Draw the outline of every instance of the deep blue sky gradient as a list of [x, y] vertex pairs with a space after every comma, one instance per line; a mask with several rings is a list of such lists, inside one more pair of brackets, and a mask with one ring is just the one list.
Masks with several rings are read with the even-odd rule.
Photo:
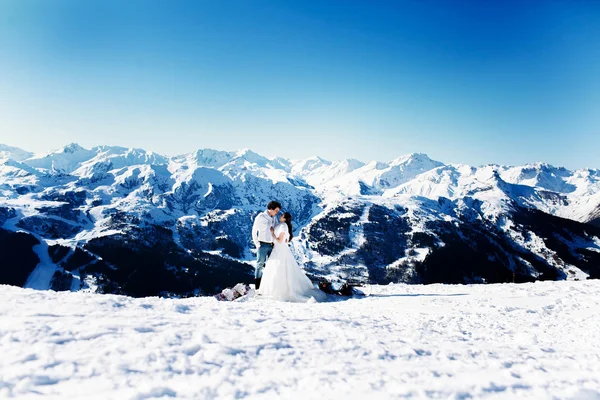
[[600, 1], [426, 1], [292, 0], [155, 1], [3, 0], [0, 4], [0, 142], [42, 152], [74, 141], [86, 146], [108, 144], [145, 148], [169, 155], [206, 147], [228, 150], [248, 148], [265, 155], [301, 158], [317, 155], [331, 159], [349, 158], [388, 160], [410, 152], [423, 152], [443, 162], [519, 164], [542, 161], [571, 168], [600, 167]]

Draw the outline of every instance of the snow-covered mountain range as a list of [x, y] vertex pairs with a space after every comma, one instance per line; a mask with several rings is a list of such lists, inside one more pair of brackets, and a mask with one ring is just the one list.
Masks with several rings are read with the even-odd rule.
[[0, 144], [0, 282], [29, 287], [62, 290], [88, 288], [102, 292], [131, 294], [137, 296], [174, 293], [210, 292], [239, 281], [251, 281], [253, 252], [250, 235], [253, 217], [275, 198], [293, 215], [297, 239], [293, 240], [294, 252], [311, 276], [374, 282], [451, 283], [525, 281], [541, 279], [582, 279], [600, 276], [600, 170], [569, 170], [539, 163], [522, 166], [489, 165], [477, 167], [436, 162], [423, 154], [405, 155], [389, 162], [363, 162], [351, 159], [332, 162], [317, 157], [303, 160], [264, 157], [249, 150], [230, 152], [205, 149], [169, 158], [143, 149], [102, 146], [86, 149], [74, 143], [41, 156]]

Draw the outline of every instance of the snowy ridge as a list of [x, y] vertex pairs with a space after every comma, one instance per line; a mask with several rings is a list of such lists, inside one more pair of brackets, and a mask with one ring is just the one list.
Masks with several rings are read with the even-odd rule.
[[476, 168], [464, 165], [445, 165], [420, 153], [409, 154], [388, 162], [363, 162], [351, 159], [332, 162], [316, 157], [298, 161], [264, 157], [248, 149], [232, 152], [204, 149], [191, 153], [170, 158], [140, 149], [131, 149], [113, 146], [98, 146], [88, 150], [73, 143], [44, 155], [36, 155], [14, 147], [0, 145], [1, 175], [6, 176], [18, 170], [23, 177], [48, 172], [72, 174], [81, 178], [93, 178], [97, 171], [106, 172], [134, 166], [151, 166], [168, 165], [168, 173], [181, 176], [185, 180], [199, 168], [217, 169], [230, 178], [235, 179], [249, 174], [277, 182], [287, 182], [291, 179], [299, 179], [330, 195], [341, 191], [343, 195], [380, 194], [386, 198], [406, 194], [434, 199], [440, 197], [457, 198], [483, 190], [494, 183], [489, 181], [495, 176], [510, 184], [531, 187], [537, 192], [550, 192], [558, 196], [554, 199], [531, 199], [532, 205], [546, 212], [584, 222], [599, 205], [600, 185], [600, 170], [584, 170], [572, 171], [542, 163], [538, 163], [517, 167], [490, 165]]
[[16, 161], [21, 161], [33, 157], [34, 154], [15, 147], [9, 146], [0, 143], [0, 160], [8, 158], [12, 159]]

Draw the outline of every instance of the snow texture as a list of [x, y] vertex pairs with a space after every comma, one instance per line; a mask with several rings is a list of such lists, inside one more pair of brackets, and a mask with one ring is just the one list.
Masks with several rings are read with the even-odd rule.
[[394, 285], [365, 287], [366, 297], [315, 304], [282, 303], [247, 297], [233, 302], [220, 302], [211, 297], [182, 299], [134, 298], [85, 292], [55, 292], [0, 286], [0, 398], [99, 399], [134, 399], [291, 398], [322, 399], [345, 398], [392, 399], [396, 398], [491, 399], [600, 399], [600, 281], [565, 281], [491, 285]]

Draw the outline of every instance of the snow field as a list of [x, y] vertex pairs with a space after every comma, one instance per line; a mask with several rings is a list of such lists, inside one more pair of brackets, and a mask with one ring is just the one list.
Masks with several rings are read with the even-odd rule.
[[219, 302], [209, 297], [184, 299], [134, 298], [78, 292], [55, 293], [0, 285], [0, 398], [123, 399], [179, 398], [183, 399], [242, 398], [372, 399], [417, 398], [467, 399], [471, 398], [600, 399], [600, 281], [566, 281], [513, 285], [396, 285], [367, 287], [368, 297], [316, 304], [291, 304], [249, 298], [234, 302]]

